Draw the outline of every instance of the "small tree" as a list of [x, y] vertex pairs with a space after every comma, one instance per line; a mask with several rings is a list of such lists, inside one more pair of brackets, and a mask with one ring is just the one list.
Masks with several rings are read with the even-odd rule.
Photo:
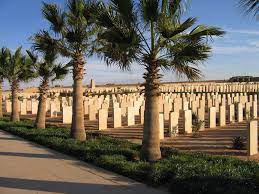
[[105, 59], [108, 65], [114, 64], [124, 70], [128, 70], [132, 64], [137, 63], [142, 66], [145, 70], [143, 74], [145, 91], [144, 131], [143, 135], [141, 155], [143, 160], [154, 161], [161, 158], [159, 131], [159, 97], [160, 95], [159, 84], [162, 77], [161, 70], [174, 72], [180, 75], [184, 75], [191, 80], [199, 79], [201, 76], [201, 72], [198, 67], [199, 63], [203, 62], [208, 58], [211, 51], [211, 47], [208, 43], [208, 38], [215, 36], [220, 36], [225, 33], [218, 28], [201, 25], [194, 26], [197, 21], [197, 18], [189, 18], [182, 22], [181, 17], [186, 0], [177, 0], [173, 1], [167, 0], [141, 0], [137, 1], [129, 0], [111, 0], [109, 5], [100, 2], [99, 6], [94, 8], [97, 24], [102, 27], [102, 31], [99, 35], [99, 41], [100, 45], [99, 52], [101, 56]]
[[193, 136], [195, 137], [199, 136], [199, 132], [202, 127], [204, 126], [205, 122], [206, 121], [199, 120], [199, 119], [196, 113], [193, 113], [192, 116], [192, 126]]
[[34, 64], [30, 57], [27, 55], [22, 54], [22, 47], [20, 47], [15, 51], [13, 55], [8, 48], [6, 51], [7, 55], [8, 55], [7, 59], [8, 59], [6, 64], [4, 68], [4, 75], [8, 80], [11, 86], [12, 96], [11, 94], [12, 100], [12, 104], [11, 121], [15, 122], [20, 120], [19, 111], [19, 99], [18, 101], [19, 84], [22, 82], [26, 82], [33, 78], [34, 78], [35, 75], [33, 71], [33, 66]]
[[40, 31], [40, 32], [36, 34], [32, 37], [33, 43], [32, 49], [36, 51], [40, 54], [42, 54], [43, 60], [38, 61], [38, 57], [31, 52], [27, 51], [31, 58], [35, 63], [34, 69], [37, 77], [40, 77], [41, 83], [39, 86], [39, 94], [40, 92], [39, 101], [37, 115], [35, 123], [35, 128], [45, 128], [46, 112], [46, 103], [49, 87], [49, 83], [58, 79], [63, 79], [68, 72], [67, 68], [61, 64], [59, 64], [56, 62], [58, 55], [58, 50], [57, 41], [50, 36], [48, 32], [44, 31]]

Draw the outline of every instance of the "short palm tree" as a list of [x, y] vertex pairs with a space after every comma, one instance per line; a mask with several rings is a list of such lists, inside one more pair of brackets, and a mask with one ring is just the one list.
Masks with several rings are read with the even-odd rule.
[[186, 2], [182, 0], [141, 0], [137, 1], [131, 0], [111, 0], [110, 4], [99, 3], [98, 6], [94, 6], [95, 14], [97, 25], [102, 26], [102, 32], [98, 35], [100, 46], [98, 52], [106, 61], [108, 65], [116, 64], [122, 69], [129, 69], [133, 63], [137, 63], [144, 67], [145, 71], [143, 77], [145, 80], [145, 98], [144, 129], [141, 154], [142, 159], [150, 161], [154, 161], [161, 158], [159, 131], [159, 95], [160, 97], [159, 84], [162, 77], [161, 71], [172, 71], [179, 75], [184, 75], [191, 80], [199, 79], [202, 74], [198, 67], [199, 64], [208, 58], [211, 51], [211, 48], [208, 43], [209, 38], [216, 36], [220, 36], [225, 33], [218, 28], [201, 25], [195, 26], [196, 18], [189, 18], [182, 22], [181, 17]]
[[0, 55], [0, 118], [4, 117], [3, 116], [2, 105], [2, 87], [5, 76], [4, 75], [4, 68], [6, 65], [9, 59], [8, 56], [9, 58], [9, 51], [8, 49], [3, 47], [0, 52], [1, 52]]
[[32, 68], [33, 66], [33, 62], [29, 56], [22, 53], [22, 47], [20, 47], [12, 54], [9, 50], [5, 51], [10, 55], [6, 58], [8, 58], [5, 68], [4, 66], [4, 75], [9, 82], [11, 86], [12, 100], [12, 104], [11, 121], [15, 122], [20, 120], [19, 113], [19, 103], [18, 99], [19, 85], [22, 82], [26, 82], [30, 80], [30, 79], [34, 77], [34, 73]]
[[57, 41], [51, 37], [49, 33], [45, 31], [41, 31], [32, 37], [33, 44], [32, 49], [42, 55], [43, 61], [37, 61], [38, 57], [31, 52], [27, 51], [32, 60], [35, 62], [34, 70], [36, 75], [35, 76], [40, 78], [41, 82], [39, 88], [39, 94], [40, 92], [39, 101], [37, 115], [35, 123], [35, 127], [43, 129], [45, 128], [46, 112], [46, 103], [49, 87], [50, 82], [59, 79], [63, 79], [68, 72], [66, 66], [62, 66], [62, 64], [56, 62], [58, 55], [58, 50]]
[[83, 0], [67, 0], [67, 10], [60, 10], [57, 5], [44, 3], [42, 10], [44, 17], [49, 21], [51, 26], [50, 29], [61, 41], [60, 48], [61, 53], [65, 56], [71, 58], [70, 64], [73, 69], [73, 111], [71, 131], [71, 136], [76, 139], [83, 141], [86, 139], [86, 135], [84, 125], [83, 97], [83, 86], [84, 70], [84, 66], [86, 62], [85, 56], [91, 55], [92, 45], [92, 40], [95, 30], [92, 23], [89, 12], [90, 3], [86, 2]]

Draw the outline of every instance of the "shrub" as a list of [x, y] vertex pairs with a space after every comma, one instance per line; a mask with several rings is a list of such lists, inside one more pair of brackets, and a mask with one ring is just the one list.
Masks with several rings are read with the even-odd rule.
[[235, 149], [239, 150], [244, 149], [245, 143], [244, 145], [244, 141], [245, 141], [243, 137], [237, 136], [239, 137], [234, 137], [232, 141], [233, 147]]
[[199, 136], [199, 132], [202, 127], [205, 123], [205, 121], [199, 120], [198, 116], [196, 115], [198, 114], [192, 113], [192, 128], [193, 136], [196, 137], [194, 136]]
[[170, 190], [172, 193], [183, 194], [217, 194], [221, 193], [228, 194], [243, 194], [245, 193], [250, 194], [254, 194], [258, 193], [257, 190], [257, 186], [254, 184], [249, 182], [241, 181], [233, 179], [229, 179], [220, 177], [190, 177], [192, 178], [180, 179], [173, 179], [170, 184]]

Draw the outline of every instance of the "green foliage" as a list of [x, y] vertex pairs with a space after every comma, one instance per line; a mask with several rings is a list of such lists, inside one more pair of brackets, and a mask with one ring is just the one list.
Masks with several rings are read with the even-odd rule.
[[[51, 3], [43, 3], [42, 13], [45, 19], [49, 22], [50, 26], [50, 30], [56, 39], [53, 41], [57, 42], [58, 49], [61, 54], [66, 57], [70, 57], [74, 58], [77, 53], [82, 53], [87, 55], [91, 55], [93, 50], [92, 47], [94, 46], [95, 34], [97, 29], [94, 24], [92, 18], [90, 17], [91, 5], [92, 1], [76, 0], [68, 0], [66, 5], [66, 9], [60, 9], [58, 5]], [[66, 65], [70, 66], [73, 64], [73, 61], [72, 61]]]
[[211, 47], [208, 42], [210, 38], [223, 35], [224, 31], [216, 27], [201, 25], [196, 25], [196, 18], [189, 17], [183, 22], [181, 17], [188, 4], [186, 0], [177, 0], [173, 1], [165, 0], [142, 0], [138, 1], [128, 0], [112, 0], [109, 4], [99, 3], [96, 7], [94, 4], [94, 12], [92, 13], [98, 25], [103, 28], [98, 35], [99, 44], [98, 53], [104, 58], [108, 65], [115, 65], [124, 70], [128, 70], [133, 63], [136, 62], [144, 66], [148, 74], [153, 68], [157, 74], [161, 70], [169, 70], [181, 76], [185, 76], [192, 80], [201, 78], [201, 72], [198, 67], [200, 63], [208, 59], [211, 52]]
[[163, 159], [155, 163], [151, 163], [144, 161], [139, 161], [139, 156], [140, 146], [132, 143], [104, 136], [88, 135], [88, 141], [82, 142], [70, 138], [70, 131], [65, 128], [49, 127], [45, 129], [36, 129], [32, 127], [32, 121], [27, 121], [12, 123], [5, 119], [0, 120], [0, 129], [7, 131], [50, 148], [66, 154], [71, 155], [79, 159], [93, 164], [131, 178], [140, 181], [156, 186], [169, 186], [172, 193], [183, 193], [202, 194], [209, 193], [216, 194], [227, 193], [231, 194], [252, 193], [256, 194], [258, 190], [259, 184], [258, 180], [259, 164], [255, 162], [245, 161], [233, 158], [214, 156], [199, 154], [193, 154], [181, 153], [174, 149], [170, 148], [162, 148]]
[[243, 137], [239, 136], [238, 137], [234, 137], [232, 141], [233, 147], [235, 149], [239, 150], [244, 149], [245, 145], [244, 143], [245, 139]]
[[34, 62], [34, 70], [37, 77], [39, 77], [42, 81], [41, 85], [39, 86], [39, 90], [42, 91], [42, 89], [45, 93], [49, 86], [48, 85], [49, 82], [52, 81], [63, 79], [68, 72], [68, 70], [67, 66], [56, 62], [59, 55], [59, 41], [53, 38], [49, 33], [49, 32], [43, 30], [37, 33], [32, 37], [31, 38], [33, 46], [32, 45], [32, 50], [38, 52], [36, 53], [41, 54], [43, 59], [41, 60], [37, 59], [40, 58], [32, 52], [27, 50], [27, 52], [30, 57]]
[[180, 179], [174, 179], [172, 180], [170, 185], [170, 189], [172, 193], [183, 194], [217, 194], [221, 193], [228, 194], [243, 194], [245, 193], [254, 194], [258, 193], [258, 186], [252, 183], [244, 181], [240, 181], [235, 179], [227, 179], [220, 177], [190, 177], [192, 178]]
[[10, 59], [10, 50], [4, 47], [2, 47], [0, 53], [0, 81], [3, 82], [3, 79], [6, 78], [5, 72], [4, 72], [6, 64], [7, 66]]
[[196, 115], [198, 114], [193, 113], [192, 116], [192, 128], [193, 134], [194, 136], [198, 135], [199, 132], [201, 128], [205, 123], [205, 121], [199, 120], [198, 116]]
[[8, 49], [6, 48], [5, 52], [6, 54], [6, 59], [4, 69], [4, 77], [8, 79], [9, 82], [11, 83], [15, 82], [17, 84], [20, 82], [26, 82], [35, 77], [35, 74], [33, 70], [34, 62], [28, 55], [24, 55], [22, 52], [22, 47], [18, 47], [14, 53], [13, 53]]

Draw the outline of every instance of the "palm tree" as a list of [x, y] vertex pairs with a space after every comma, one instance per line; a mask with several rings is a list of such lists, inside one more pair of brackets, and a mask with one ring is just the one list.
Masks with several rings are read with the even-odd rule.
[[0, 118], [4, 117], [3, 116], [2, 105], [2, 89], [3, 81], [5, 77], [4, 76], [4, 68], [6, 65], [8, 61], [9, 53], [8, 49], [3, 47], [1, 50], [0, 57]]
[[92, 23], [89, 12], [90, 3], [83, 0], [68, 0], [66, 10], [62, 10], [55, 4], [50, 4], [44, 3], [42, 9], [43, 15], [50, 23], [50, 28], [53, 33], [59, 38], [61, 42], [60, 47], [60, 51], [64, 56], [72, 58], [69, 64], [73, 67], [73, 111], [71, 131], [71, 136], [76, 139], [82, 141], [86, 140], [86, 135], [84, 125], [83, 97], [83, 87], [84, 69], [84, 65], [86, 62], [85, 56], [89, 56], [91, 54], [92, 46], [92, 40], [95, 30]]
[[252, 13], [255, 15], [253, 16], [257, 16], [257, 15], [259, 12], [259, 0], [239, 0], [239, 2], [240, 6], [244, 9], [245, 13], [249, 14]]
[[33, 47], [32, 45], [33, 50], [37, 51], [41, 54], [43, 55], [43, 60], [39, 62], [37, 62], [38, 57], [33, 54], [32, 52], [28, 51], [27, 52], [31, 58], [35, 63], [34, 69], [37, 77], [41, 78], [41, 83], [39, 87], [39, 92], [40, 94], [36, 120], [35, 123], [35, 127], [38, 128], [44, 129], [45, 127], [46, 113], [46, 103], [49, 86], [50, 81], [54, 81], [58, 79], [63, 79], [65, 75], [66, 75], [68, 71], [65, 66], [56, 63], [56, 60], [58, 56], [58, 52], [57, 41], [51, 37], [49, 33], [45, 31], [39, 31], [41, 32], [35, 34], [32, 38], [33, 42]]
[[13, 55], [7, 48], [6, 52], [8, 56], [7, 59], [8, 59], [6, 64], [4, 68], [4, 75], [8, 80], [11, 86], [12, 100], [12, 104], [11, 121], [15, 122], [20, 120], [19, 113], [19, 103], [18, 99], [19, 85], [22, 82], [26, 82], [30, 80], [30, 79], [34, 77], [34, 73], [32, 69], [33, 65], [33, 61], [31, 60], [29, 56], [22, 54], [22, 47], [19, 47], [15, 52]]
[[196, 18], [189, 18], [181, 23], [181, 16], [186, 2], [182, 0], [142, 0], [138, 1], [130, 0], [111, 0], [110, 4], [99, 3], [98, 6], [94, 6], [95, 14], [97, 25], [102, 26], [102, 32], [98, 35], [100, 46], [98, 53], [104, 58], [108, 65], [114, 64], [125, 70], [129, 69], [132, 64], [137, 63], [144, 67], [145, 71], [143, 75], [145, 91], [144, 131], [143, 136], [141, 154], [142, 159], [150, 161], [155, 161], [161, 158], [159, 131], [159, 99], [160, 93], [159, 88], [159, 84], [162, 77], [161, 71], [172, 71], [180, 76], [184, 75], [191, 80], [199, 79], [202, 74], [198, 67], [199, 64], [208, 58], [212, 48], [208, 45], [208, 38], [215, 36], [220, 36], [225, 33], [218, 28], [201, 25], [193, 27], [196, 22]]

